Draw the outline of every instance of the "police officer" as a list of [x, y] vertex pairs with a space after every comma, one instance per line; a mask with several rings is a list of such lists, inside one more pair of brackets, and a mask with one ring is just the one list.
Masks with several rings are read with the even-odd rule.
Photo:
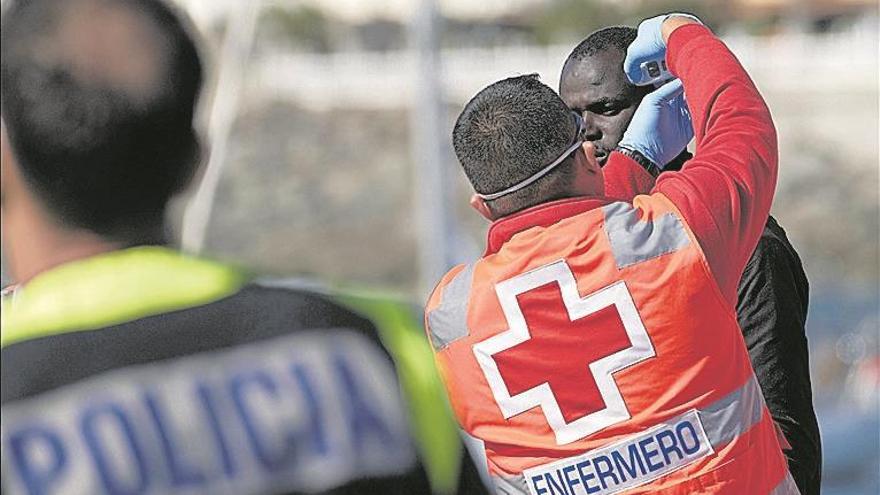
[[[768, 108], [741, 65], [719, 39], [692, 17], [674, 14], [644, 20], [624, 60], [624, 71], [634, 85], [652, 83], [642, 64], [666, 64], [677, 79], [646, 95], [621, 140], [628, 148], [611, 152], [605, 171], [599, 165], [579, 114], [573, 114], [555, 92], [531, 76], [512, 77], [488, 86], [468, 102], [455, 124], [453, 139], [456, 154], [476, 192], [471, 204], [491, 222], [484, 257], [453, 269], [441, 281], [425, 308], [427, 327], [453, 407], [465, 430], [483, 441], [494, 483], [505, 493], [558, 494], [797, 494], [771, 417], [761, 395], [734, 313], [738, 281], [767, 221], [777, 175], [776, 133]], [[646, 175], [639, 161], [662, 168], [684, 149], [696, 133], [697, 153], [678, 173], [662, 174], [647, 194], [615, 200], [604, 196], [606, 184], [625, 183]]]
[[180, 253], [165, 247], [165, 205], [192, 177], [200, 150], [192, 118], [202, 85], [202, 64], [187, 24], [159, 0], [35, 0], [14, 3], [4, 16], [2, 28], [2, 246], [17, 284], [2, 298], [2, 483], [5, 494], [112, 494], [449, 493], [483, 491], [472, 464], [464, 457], [457, 429], [447, 412], [426, 341], [408, 307], [393, 301], [357, 296], [328, 296], [277, 283], [254, 283], [242, 270]]

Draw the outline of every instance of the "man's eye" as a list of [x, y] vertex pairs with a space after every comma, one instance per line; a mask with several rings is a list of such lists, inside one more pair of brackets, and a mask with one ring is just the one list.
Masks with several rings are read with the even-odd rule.
[[612, 116], [617, 114], [622, 110], [620, 107], [616, 106], [613, 106], [609, 107], [605, 107], [601, 110], [600, 114], [607, 116]]

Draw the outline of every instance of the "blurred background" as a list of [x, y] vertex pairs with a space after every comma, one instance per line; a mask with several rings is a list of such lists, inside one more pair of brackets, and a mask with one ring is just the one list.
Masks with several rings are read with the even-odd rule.
[[480, 256], [487, 224], [467, 207], [469, 188], [454, 159], [450, 137], [452, 125], [463, 104], [483, 86], [510, 75], [538, 72], [544, 82], [556, 89], [562, 62], [576, 43], [596, 28], [619, 24], [637, 25], [639, 19], [670, 11], [693, 12], [724, 38], [751, 74], [768, 101], [779, 131], [782, 169], [773, 212], [800, 253], [812, 286], [808, 327], [815, 398], [825, 449], [824, 493], [831, 495], [880, 494], [880, 198], [878, 104], [878, 6], [876, 0], [707, 0], [703, 1], [599, 0], [176, 0], [192, 17], [206, 40], [214, 84], [203, 104], [205, 133], [210, 136], [211, 157], [199, 184], [174, 207], [174, 227], [185, 248], [252, 267], [260, 273], [321, 280], [325, 283], [388, 289], [420, 302], [450, 265]]

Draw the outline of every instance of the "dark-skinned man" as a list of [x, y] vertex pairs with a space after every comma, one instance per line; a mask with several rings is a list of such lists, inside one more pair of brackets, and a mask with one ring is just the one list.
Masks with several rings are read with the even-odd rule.
[[[813, 406], [805, 328], [808, 300], [808, 283], [799, 257], [776, 220], [770, 217], [739, 283], [736, 312], [755, 372], [770, 411], [791, 446], [786, 452], [790, 470], [802, 493], [811, 495], [819, 493], [821, 470], [820, 436]], [[624, 26], [615, 26], [598, 30], [591, 34], [574, 49], [565, 62], [560, 79], [560, 95], [567, 105], [584, 117], [587, 138], [596, 146], [598, 160], [603, 165], [613, 150], [617, 149], [637, 107], [652, 86], [637, 86], [629, 82], [623, 68], [627, 47], [636, 39], [637, 29]], [[626, 197], [649, 191], [654, 177], [644, 174], [632, 181], [610, 183], [606, 195]], [[678, 171], [690, 156], [686, 151], [661, 168], [666, 172]], [[646, 170], [659, 171], [650, 163], [644, 162]]]
[[418, 319], [405, 304], [370, 297], [326, 295], [276, 282], [256, 282], [238, 268], [178, 252], [166, 246], [165, 209], [171, 197], [188, 183], [198, 162], [199, 145], [193, 119], [202, 84], [202, 63], [188, 23], [159, 0], [31, 0], [16, 2], [4, 13], [2, 31], [2, 187], [0, 193], [3, 251], [17, 285], [2, 298], [2, 403], [0, 429], [3, 493], [10, 494], [359, 494], [422, 494], [484, 491], [473, 465], [464, 460], [458, 430], [444, 406], [442, 393]]

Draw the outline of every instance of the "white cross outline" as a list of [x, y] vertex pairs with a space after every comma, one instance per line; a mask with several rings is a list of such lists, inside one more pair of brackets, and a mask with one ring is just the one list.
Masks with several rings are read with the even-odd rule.
[[[557, 445], [569, 444], [631, 417], [612, 374], [656, 355], [654, 348], [627, 287], [624, 281], [619, 281], [582, 298], [579, 293], [573, 273], [565, 260], [559, 260], [496, 284], [495, 289], [509, 328], [474, 345], [473, 351], [505, 420], [539, 406], [555, 434]], [[531, 335], [516, 297], [521, 294], [552, 282], [557, 282], [570, 320], [575, 321], [612, 305], [616, 307], [632, 346], [592, 362], [588, 366], [606, 405], [605, 409], [588, 414], [569, 423], [565, 421], [557, 401], [547, 381], [514, 396], [510, 395], [493, 355], [529, 340]]]

